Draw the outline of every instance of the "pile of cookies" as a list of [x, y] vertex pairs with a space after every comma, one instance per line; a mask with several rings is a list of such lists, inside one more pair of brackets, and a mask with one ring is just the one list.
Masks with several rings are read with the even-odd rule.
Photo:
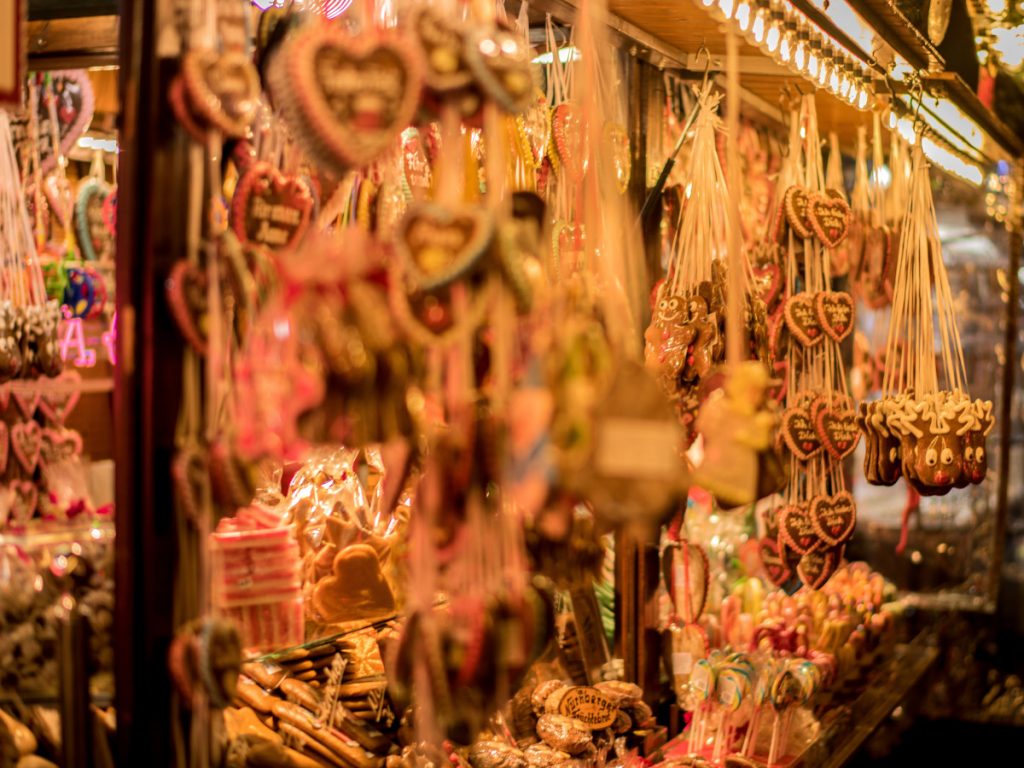
[[651, 709], [642, 699], [642, 690], [634, 684], [616, 681], [598, 683], [593, 686], [572, 686], [560, 680], [550, 680], [520, 690], [509, 704], [506, 720], [513, 743], [497, 736], [476, 742], [466, 753], [472, 768], [517, 768], [558, 766], [562, 768], [580, 768], [610, 757], [614, 749], [634, 745], [638, 731], [651, 724], [653, 717]]
[[[261, 751], [286, 755], [288, 762], [266, 763], [276, 765], [292, 765], [302, 768], [325, 765], [361, 768], [382, 768], [385, 757], [392, 749], [392, 739], [384, 731], [393, 720], [384, 680], [351, 682], [332, 684], [328, 675], [328, 682], [298, 680], [282, 667], [271, 662], [244, 663], [235, 696], [235, 706], [225, 709], [225, 723], [234, 751]], [[331, 659], [344, 659], [336, 650]], [[342, 663], [334, 662], [335, 675]], [[242, 766], [254, 764], [250, 761], [237, 763]]]

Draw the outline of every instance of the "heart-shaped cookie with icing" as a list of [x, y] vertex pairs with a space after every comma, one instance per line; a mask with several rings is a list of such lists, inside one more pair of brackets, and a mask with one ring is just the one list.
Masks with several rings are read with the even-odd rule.
[[552, 116], [552, 141], [557, 151], [558, 157], [564, 167], [566, 175], [573, 183], [581, 183], [588, 167], [589, 144], [587, 133], [577, 112], [571, 105], [564, 103], [555, 107]]
[[786, 190], [783, 200], [783, 209], [789, 226], [798, 237], [805, 239], [810, 238], [813, 234], [811, 223], [808, 219], [808, 208], [810, 200], [810, 193], [804, 188], [794, 184]]
[[207, 352], [206, 321], [207, 309], [207, 276], [205, 271], [185, 260], [180, 260], [173, 266], [166, 283], [166, 290], [169, 307], [182, 335], [198, 354], [205, 356]]
[[47, 428], [42, 430], [40, 453], [40, 460], [43, 464], [50, 465], [69, 460], [74, 457], [82, 455], [83, 445], [82, 436], [77, 430], [61, 428], [57, 429]]
[[41, 395], [39, 391], [34, 388], [28, 391], [11, 391], [10, 396], [25, 419], [31, 419], [40, 405], [41, 401]]
[[260, 162], [252, 165], [241, 177], [236, 187], [231, 206], [231, 221], [233, 229], [243, 245], [266, 248], [272, 251], [282, 251], [291, 249], [299, 243], [309, 226], [313, 205], [313, 199], [306, 184], [299, 178], [286, 175], [267, 163]]
[[814, 423], [810, 417], [807, 408], [799, 405], [792, 405], [784, 411], [781, 418], [779, 431], [785, 443], [795, 456], [802, 461], [808, 461], [824, 448]]
[[790, 296], [786, 301], [784, 308], [784, 316], [787, 327], [793, 337], [806, 347], [814, 347], [825, 339], [817, 308], [814, 294], [803, 292]]
[[809, 196], [807, 203], [805, 219], [813, 232], [826, 248], [835, 249], [846, 238], [849, 229], [850, 211], [848, 204], [842, 198], [828, 194], [814, 193]]
[[792, 574], [786, 561], [781, 554], [777, 541], [769, 536], [759, 539], [758, 546], [758, 552], [763, 567], [769, 579], [777, 586], [781, 586], [791, 579]]
[[824, 407], [817, 410], [814, 417], [815, 427], [825, 449], [836, 461], [840, 461], [853, 453], [859, 441], [861, 433], [858, 427], [856, 412], [841, 405], [837, 407]]
[[467, 28], [464, 23], [428, 5], [414, 11], [409, 26], [420, 42], [425, 55], [425, 80], [428, 87], [440, 94], [461, 89], [472, 83], [473, 74], [468, 67], [465, 56]]
[[465, 57], [468, 65], [481, 89], [505, 111], [515, 113], [522, 112], [530, 105], [535, 87], [529, 48], [520, 36], [506, 29], [497, 27], [490, 29], [477, 28], [471, 31], [466, 38]]
[[855, 329], [855, 303], [851, 295], [845, 292], [821, 291], [815, 295], [815, 309], [822, 330], [837, 343], [841, 342]]
[[7, 485], [10, 503], [10, 513], [8, 524], [21, 528], [27, 525], [35, 513], [38, 502], [38, 488], [31, 480], [11, 480]]
[[778, 264], [768, 262], [752, 266], [753, 287], [757, 294], [765, 304], [766, 309], [769, 313], [773, 311], [782, 293], [783, 287], [783, 272]]
[[230, 137], [244, 139], [257, 113], [262, 88], [258, 72], [250, 57], [242, 50], [227, 50], [220, 52], [193, 48], [183, 56], [181, 65], [183, 82], [187, 97], [198, 115]]
[[423, 83], [424, 64], [420, 50], [411, 40], [397, 34], [353, 36], [341, 27], [323, 24], [309, 24], [289, 32], [289, 40], [273, 59], [269, 78], [272, 95], [309, 155], [329, 163], [335, 171], [365, 167], [390, 148], [415, 115]]
[[10, 432], [11, 448], [15, 457], [24, 470], [31, 475], [38, 465], [41, 450], [42, 432], [41, 428], [37, 422], [30, 420], [25, 422], [20, 422], [11, 427]]
[[847, 490], [831, 496], [818, 496], [811, 500], [810, 507], [810, 517], [812, 525], [820, 538], [830, 547], [835, 547], [844, 543], [852, 536], [856, 523], [856, 509], [853, 497]]
[[841, 548], [833, 548], [809, 552], [802, 557], [797, 567], [797, 575], [806, 586], [815, 590], [819, 589], [826, 584], [836, 570], [841, 560], [842, 554]]
[[494, 232], [493, 220], [485, 209], [468, 206], [446, 206], [433, 202], [421, 202], [411, 206], [397, 226], [395, 236], [395, 248], [403, 260], [407, 273], [415, 288], [427, 291], [439, 289], [464, 276], [477, 266], [489, 248]]
[[79, 372], [69, 368], [52, 380], [55, 386], [46, 389], [40, 396], [38, 408], [48, 420], [57, 424], [63, 424], [66, 418], [75, 407], [80, 397], [81, 377]]
[[808, 506], [804, 504], [790, 504], [781, 508], [778, 514], [779, 530], [780, 539], [792, 550], [799, 554], [803, 555], [821, 548], [822, 542], [813, 524]]

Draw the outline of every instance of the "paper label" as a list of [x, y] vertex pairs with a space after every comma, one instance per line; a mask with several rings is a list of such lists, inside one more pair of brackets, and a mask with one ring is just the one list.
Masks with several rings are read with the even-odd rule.
[[676, 652], [672, 654], [672, 667], [674, 675], [689, 675], [692, 670], [693, 664], [693, 655], [689, 652]]

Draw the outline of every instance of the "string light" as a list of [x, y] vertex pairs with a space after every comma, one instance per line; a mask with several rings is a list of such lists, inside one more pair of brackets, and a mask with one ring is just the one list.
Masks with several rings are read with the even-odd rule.
[[869, 102], [868, 84], [866, 80], [860, 90], [857, 104], [857, 108], [861, 110], [866, 110]]
[[820, 58], [822, 50], [822, 46], [820, 41], [816, 39], [812, 39], [809, 45], [809, 49], [807, 57], [807, 74], [813, 80], [819, 80], [819, 73], [821, 66]]
[[778, 50], [783, 33], [784, 15], [780, 9], [777, 7], [771, 11], [769, 24], [766, 35], [765, 43], [768, 51], [773, 54]]
[[803, 72], [807, 65], [807, 53], [809, 42], [809, 33], [805, 25], [799, 29], [797, 36], [797, 40], [793, 55], [793, 64], [795, 69], [799, 72]]
[[736, 21], [741, 32], [747, 33], [751, 22], [751, 8], [750, 3], [746, 0], [741, 0], [737, 6], [733, 17]]
[[731, 19], [734, 7], [734, 3], [733, 0], [719, 0], [718, 6], [722, 14], [726, 20]]
[[796, 32], [795, 25], [791, 20], [785, 23], [784, 31], [779, 44], [779, 56], [782, 62], [788, 64], [791, 62], [796, 44]]
[[759, 45], [764, 42], [765, 34], [769, 16], [769, 4], [768, 0], [757, 0], [757, 9], [752, 22], [750, 32], [755, 42]]

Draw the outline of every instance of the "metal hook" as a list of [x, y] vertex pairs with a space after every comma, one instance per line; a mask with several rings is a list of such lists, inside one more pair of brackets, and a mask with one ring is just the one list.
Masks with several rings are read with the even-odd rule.
[[703, 54], [706, 59], [701, 88], [702, 94], [708, 83], [712, 61], [709, 50], [703, 41], [695, 56], [695, 63], [698, 62], [702, 54]]

